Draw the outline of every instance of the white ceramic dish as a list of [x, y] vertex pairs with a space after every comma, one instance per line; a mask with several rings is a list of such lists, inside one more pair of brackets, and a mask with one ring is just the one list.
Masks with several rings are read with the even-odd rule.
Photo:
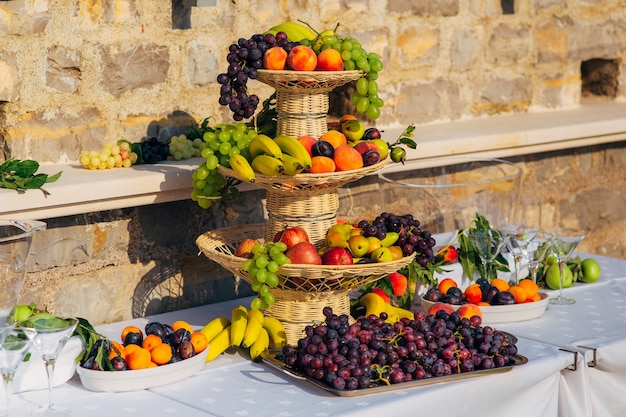
[[[541, 317], [545, 311], [547, 306], [549, 297], [546, 293], [540, 292], [541, 300], [533, 302], [509, 305], [493, 306], [480, 306], [483, 318], [481, 323], [488, 325], [507, 323], [531, 320]], [[427, 311], [434, 303], [420, 297], [420, 302], [423, 308]], [[459, 309], [460, 305], [450, 305], [455, 310]]]
[[[22, 392], [47, 389], [48, 385], [46, 371], [44, 363], [41, 357], [35, 348], [30, 348], [30, 358], [19, 366], [14, 377], [13, 392]], [[53, 378], [53, 386], [59, 386], [70, 380], [74, 376], [76, 365], [76, 359], [81, 353], [83, 349], [82, 341], [79, 336], [73, 336], [68, 341], [62, 350], [56, 362]], [[0, 392], [3, 392], [4, 389], [0, 383]]]
[[78, 366], [76, 370], [84, 387], [89, 390], [94, 391], [117, 392], [141, 390], [168, 384], [190, 377], [200, 371], [204, 366], [208, 349], [207, 347], [204, 351], [188, 359], [174, 363], [146, 369], [119, 371], [99, 371], [89, 370]]

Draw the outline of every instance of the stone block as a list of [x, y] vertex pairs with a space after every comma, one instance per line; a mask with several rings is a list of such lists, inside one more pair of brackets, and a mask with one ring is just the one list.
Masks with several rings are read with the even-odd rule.
[[466, 28], [460, 28], [454, 30], [451, 41], [450, 56], [453, 69], [459, 71], [463, 71], [469, 69], [476, 64], [477, 55], [479, 54], [480, 40], [477, 39], [477, 35], [474, 30]]
[[568, 51], [567, 58], [571, 60], [582, 62], [590, 59], [598, 58], [613, 59], [619, 56], [624, 47], [620, 40], [626, 26], [623, 21], [612, 20], [608, 20], [600, 23], [593, 23], [581, 21], [573, 22], [568, 29]]
[[80, 86], [81, 78], [81, 61], [80, 52], [56, 46], [48, 50], [46, 73], [46, 85], [53, 90], [64, 93], [75, 93]]
[[97, 25], [107, 23], [123, 23], [135, 20], [139, 17], [139, 9], [137, 4], [137, 0], [95, 0], [93, 1], [82, 1], [78, 3], [79, 7], [79, 15], [83, 20], [82, 24]]
[[510, 79], [498, 77], [494, 77], [486, 80], [484, 84], [480, 87], [478, 100], [472, 107], [473, 114], [493, 114], [520, 111], [526, 110], [530, 103], [532, 96], [530, 81], [527, 78], [521, 77]]
[[556, 17], [540, 24], [534, 29], [534, 40], [537, 47], [537, 55], [538, 63], [544, 63], [559, 62], [563, 60], [567, 55], [569, 47], [568, 42], [569, 32], [569, 28], [572, 22], [569, 17], [561, 18]]
[[15, 54], [7, 52], [4, 53], [0, 52], [0, 101], [11, 102], [17, 101], [19, 98], [19, 93], [20, 79], [17, 66]]
[[400, 51], [400, 55], [402, 58], [400, 63], [403, 68], [412, 67], [416, 65], [434, 65], [437, 61], [439, 54], [440, 34], [438, 28], [434, 27], [428, 27], [423, 25], [409, 24], [409, 25], [401, 27], [397, 36], [397, 46]]
[[191, 87], [201, 87], [208, 86], [216, 82], [216, 74], [223, 71], [220, 67], [221, 60], [218, 62], [216, 55], [212, 52], [208, 46], [199, 42], [191, 42], [187, 47], [187, 53], [186, 66], [187, 76]]
[[531, 41], [531, 33], [530, 28], [526, 25], [517, 25], [501, 24], [494, 27], [486, 46], [486, 57], [487, 61], [499, 66], [509, 66], [515, 64], [519, 65], [524, 61], [528, 60]]
[[3, 1], [0, 10], [0, 36], [7, 35], [20, 35], [42, 33], [46, 28], [50, 22], [51, 18], [50, 12], [50, 0], [42, 0], [38, 1]]
[[452, 114], [454, 118], [458, 118], [464, 110], [460, 104], [460, 92], [458, 86], [447, 80], [437, 80], [431, 83], [404, 85], [400, 87], [397, 95], [396, 114], [398, 120], [408, 123], [424, 123], [439, 119], [448, 115]]
[[114, 96], [119, 97], [126, 92], [139, 88], [149, 88], [166, 81], [170, 65], [169, 47], [150, 42], [144, 42], [129, 48], [125, 45], [118, 45], [114, 47], [102, 47], [99, 53], [103, 63], [103, 78], [101, 82], [103, 89]]
[[387, 11], [391, 13], [408, 14], [419, 16], [441, 16], [445, 17], [458, 15], [460, 8], [460, 0], [442, 0], [432, 1], [410, 0], [388, 0], [387, 5]]

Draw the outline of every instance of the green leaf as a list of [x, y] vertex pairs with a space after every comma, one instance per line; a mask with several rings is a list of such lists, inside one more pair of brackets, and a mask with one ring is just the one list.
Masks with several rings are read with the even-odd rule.
[[46, 183], [50, 183], [55, 182], [60, 178], [63, 171], [60, 171], [55, 174], [51, 176], [48, 176], [46, 180]]
[[29, 177], [36, 173], [39, 168], [39, 163], [35, 161], [31, 160], [22, 160], [18, 165], [15, 170], [15, 175], [20, 177], [25, 178]]
[[25, 179], [23, 187], [25, 189], [37, 189], [42, 187], [46, 182], [47, 178], [48, 178], [46, 174], [38, 174], [36, 175]]

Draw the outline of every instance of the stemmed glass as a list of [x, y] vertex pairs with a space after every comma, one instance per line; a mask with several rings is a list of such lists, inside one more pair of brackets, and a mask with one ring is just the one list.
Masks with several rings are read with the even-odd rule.
[[537, 283], [537, 270], [539, 266], [546, 258], [551, 249], [551, 241], [540, 231], [534, 240], [530, 242], [527, 249], [529, 265], [529, 275], [533, 282]]
[[72, 412], [68, 409], [58, 407], [53, 404], [53, 376], [56, 359], [78, 325], [78, 319], [74, 318], [63, 318], [52, 316], [45, 316], [40, 319], [35, 321], [29, 321], [27, 325], [37, 331], [33, 344], [42, 357], [46, 367], [48, 382], [49, 401], [46, 407], [42, 407], [33, 411], [32, 416], [67, 416]]
[[556, 305], [566, 305], [575, 303], [575, 299], [564, 297], [563, 294], [563, 290], [564, 272], [566, 267], [567, 260], [584, 237], [584, 233], [581, 231], [565, 229], [557, 229], [550, 233], [546, 233], [546, 236], [550, 239], [552, 252], [557, 259], [559, 266], [560, 273], [559, 282], [559, 291], [557, 296], [550, 299], [549, 302]]
[[12, 392], [14, 375], [19, 366], [23, 361], [32, 344], [33, 340], [36, 335], [35, 331], [31, 329], [15, 327], [10, 330], [3, 331], [2, 337], [0, 341], [0, 370], [2, 374], [6, 400], [6, 416], [10, 416], [10, 403]]
[[535, 227], [529, 227], [522, 225], [509, 224], [502, 227], [502, 232], [508, 236], [506, 245], [513, 257], [515, 268], [515, 282], [512, 284], [516, 284], [520, 281], [521, 275], [521, 267], [522, 263], [529, 265], [528, 246], [536, 237], [539, 231], [539, 229]]
[[468, 230], [468, 236], [481, 260], [486, 279], [491, 280], [492, 276], [492, 265], [496, 257], [498, 256], [508, 240], [508, 236], [500, 230], [490, 228], [488, 229], [472, 229]]

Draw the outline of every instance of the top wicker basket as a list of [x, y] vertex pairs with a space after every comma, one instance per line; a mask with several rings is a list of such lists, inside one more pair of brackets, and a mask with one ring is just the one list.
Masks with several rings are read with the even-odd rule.
[[277, 92], [284, 91], [291, 93], [316, 93], [329, 92], [340, 86], [356, 80], [363, 76], [363, 72], [359, 70], [345, 71], [304, 71], [282, 70], [265, 70], [259, 69], [257, 80], [273, 87]]

